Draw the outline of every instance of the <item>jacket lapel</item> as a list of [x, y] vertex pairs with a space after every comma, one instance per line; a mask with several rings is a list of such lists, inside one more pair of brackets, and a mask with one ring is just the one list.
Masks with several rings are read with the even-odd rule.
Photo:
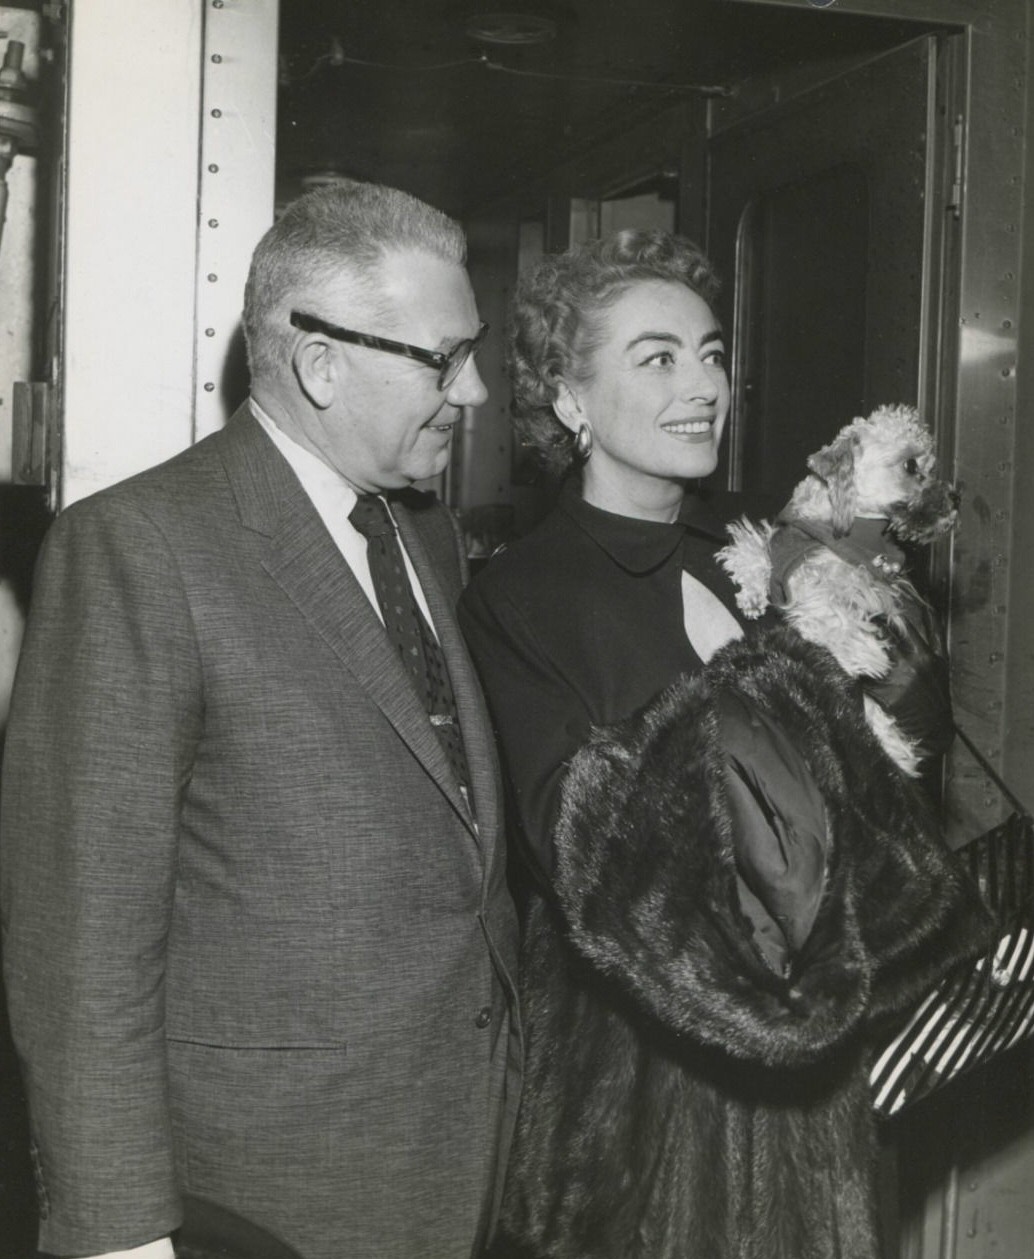
[[[473, 831], [467, 810], [444, 753], [418, 697], [363, 590], [325, 528], [317, 512], [294, 473], [257, 422], [242, 407], [224, 431], [223, 461], [244, 525], [268, 537], [269, 545], [262, 564], [304, 617], [372, 698], [401, 738], [445, 794], [462, 820]], [[437, 628], [440, 616], [432, 607]], [[426, 592], [426, 577], [419, 573]]]

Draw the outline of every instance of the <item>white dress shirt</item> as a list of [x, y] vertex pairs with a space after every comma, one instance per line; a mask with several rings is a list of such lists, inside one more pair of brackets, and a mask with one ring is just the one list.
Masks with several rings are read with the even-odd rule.
[[[357, 493], [340, 474], [281, 430], [253, 398], [249, 404], [255, 417], [291, 466], [316, 509], [338, 549], [361, 585], [378, 617], [383, 622], [370, 571], [367, 555], [367, 539], [350, 523], [349, 516], [357, 501]], [[398, 539], [409, 580], [419, 607], [432, 631], [434, 626], [424, 594], [400, 535]]]

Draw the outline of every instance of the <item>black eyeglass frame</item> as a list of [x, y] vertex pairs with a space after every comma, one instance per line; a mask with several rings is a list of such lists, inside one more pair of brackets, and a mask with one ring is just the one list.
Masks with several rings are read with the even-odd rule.
[[448, 352], [434, 351], [409, 344], [337, 326], [313, 315], [293, 310], [290, 315], [291, 325], [307, 333], [320, 333], [333, 339], [410, 358], [439, 371], [437, 386], [442, 393], [456, 380], [468, 359], [476, 355], [489, 329], [489, 325], [482, 321], [475, 337], [462, 340]]

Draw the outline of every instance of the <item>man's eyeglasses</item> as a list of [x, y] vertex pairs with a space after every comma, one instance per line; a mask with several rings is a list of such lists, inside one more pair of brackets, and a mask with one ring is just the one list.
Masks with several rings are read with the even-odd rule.
[[468, 359], [477, 353], [488, 331], [488, 324], [482, 322], [475, 337], [459, 341], [449, 352], [434, 351], [404, 343], [336, 326], [315, 316], [292, 310], [289, 323], [305, 332], [320, 333], [333, 339], [411, 358], [438, 370], [437, 390], [444, 392], [455, 382]]

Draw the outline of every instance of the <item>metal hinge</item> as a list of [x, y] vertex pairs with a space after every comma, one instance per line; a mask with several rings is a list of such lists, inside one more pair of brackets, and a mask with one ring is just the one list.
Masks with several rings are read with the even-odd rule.
[[952, 184], [946, 208], [958, 220], [961, 216], [963, 195], [965, 123], [964, 114], [958, 113], [953, 124], [952, 143]]

